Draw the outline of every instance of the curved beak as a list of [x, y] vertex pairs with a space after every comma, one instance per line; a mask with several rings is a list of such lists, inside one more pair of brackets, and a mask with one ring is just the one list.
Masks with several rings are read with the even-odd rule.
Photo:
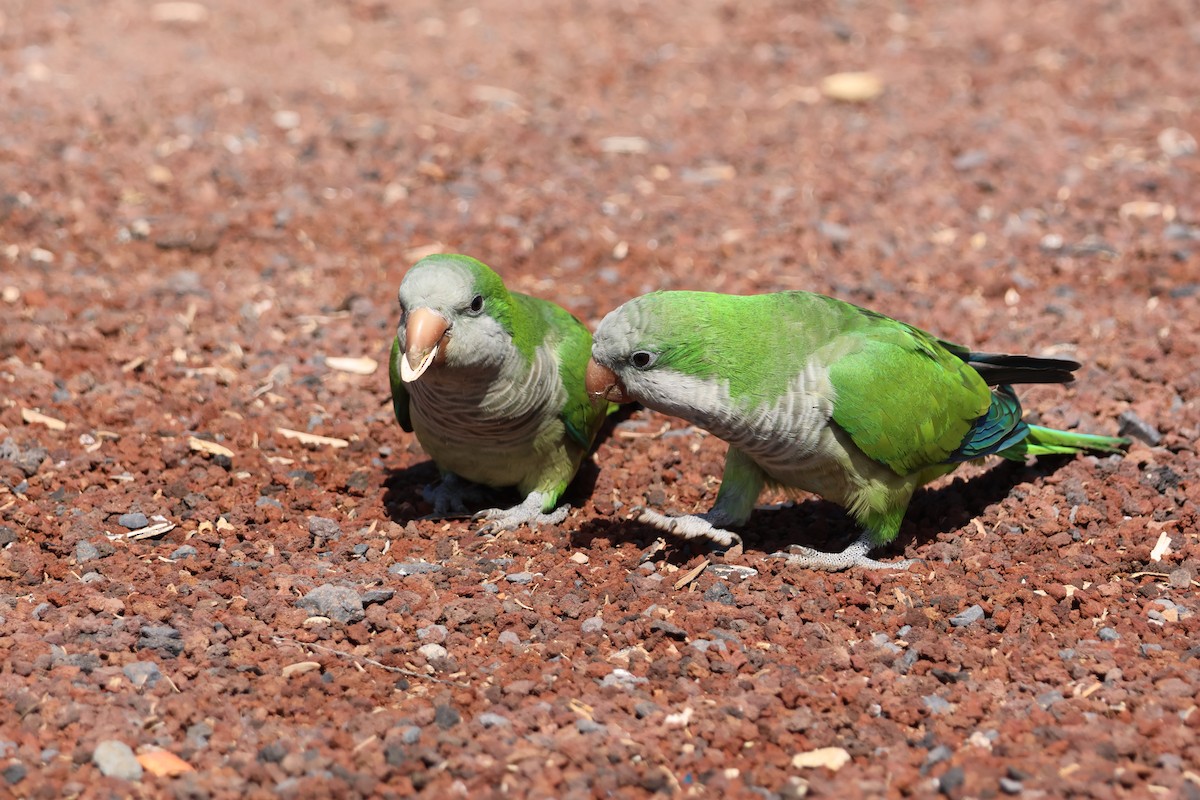
[[627, 394], [617, 375], [610, 369], [597, 363], [594, 359], [589, 359], [586, 370], [586, 387], [589, 394], [616, 403], [626, 403], [632, 400]]
[[419, 308], [409, 312], [405, 335], [406, 349], [404, 356], [400, 360], [400, 373], [403, 381], [409, 383], [419, 379], [438, 355], [444, 338], [450, 326], [448, 320], [440, 314], [428, 308]]

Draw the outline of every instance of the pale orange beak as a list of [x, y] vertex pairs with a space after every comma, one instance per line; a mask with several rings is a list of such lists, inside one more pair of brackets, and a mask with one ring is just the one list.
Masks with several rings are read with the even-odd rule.
[[449, 328], [449, 322], [440, 314], [428, 308], [419, 308], [409, 312], [406, 328], [405, 340], [407, 345], [405, 355], [400, 361], [400, 373], [403, 381], [409, 383], [419, 379], [434, 361], [442, 349], [443, 341]]
[[626, 403], [632, 400], [627, 394], [617, 375], [610, 369], [597, 363], [594, 359], [589, 359], [586, 370], [586, 388], [589, 394], [616, 403]]

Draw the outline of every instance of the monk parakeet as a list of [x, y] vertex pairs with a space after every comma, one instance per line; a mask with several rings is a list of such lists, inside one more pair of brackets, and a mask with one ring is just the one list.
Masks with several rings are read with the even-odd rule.
[[406, 273], [398, 292], [402, 318], [391, 350], [389, 375], [395, 415], [403, 430], [412, 432], [443, 474], [440, 484], [425, 491], [437, 514], [466, 512], [486, 496], [478, 487], [516, 487], [525, 499], [511, 508], [491, 508], [474, 515], [490, 521], [482, 530], [506, 530], [527, 523], [558, 524], [566, 517], [567, 508], [557, 506], [604, 420], [609, 404], [587, 396], [584, 381], [591, 340], [589, 330], [566, 310], [550, 302], [507, 290], [498, 274], [482, 263], [464, 255], [434, 255], [421, 260]]
[[912, 561], [885, 563], [866, 557], [869, 551], [894, 539], [915, 489], [968, 461], [992, 454], [1019, 461], [1029, 455], [1115, 452], [1128, 443], [1125, 439], [1068, 432], [1027, 424], [1010, 383], [1068, 383], [1079, 364], [1069, 359], [977, 353], [885, 316], [826, 296], [799, 291], [743, 297], [701, 292], [658, 292], [633, 299], [605, 316], [595, 334], [587, 381], [589, 392], [614, 402], [635, 401], [703, 428], [730, 443], [720, 489], [714, 506], [705, 514], [670, 517], [645, 509], [640, 520], [683, 537], [705, 537], [727, 546], [741, 539], [725, 527], [745, 524], [765, 484], [807, 491], [842, 505], [863, 526], [862, 534], [844, 552], [830, 554], [805, 548], [786, 557], [795, 564], [824, 569], [907, 567]]

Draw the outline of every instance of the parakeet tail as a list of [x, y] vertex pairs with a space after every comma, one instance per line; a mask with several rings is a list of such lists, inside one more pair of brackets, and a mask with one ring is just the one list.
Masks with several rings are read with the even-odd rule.
[[1112, 453], [1122, 452], [1130, 444], [1130, 440], [1126, 438], [1063, 431], [1040, 426], [1028, 425], [1029, 436], [996, 454], [1012, 460], [1022, 460], [1025, 456], [1056, 455], [1069, 455], [1083, 452]]
[[1081, 367], [1080, 363], [1070, 359], [1060, 358], [1042, 358], [1024, 355], [1016, 355], [969, 352], [965, 360], [978, 372], [988, 385], [1047, 383], [1068, 383], [1074, 380], [1073, 372]]

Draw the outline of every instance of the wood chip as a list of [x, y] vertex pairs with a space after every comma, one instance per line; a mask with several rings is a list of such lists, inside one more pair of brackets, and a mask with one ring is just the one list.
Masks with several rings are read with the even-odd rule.
[[677, 580], [674, 585], [675, 590], [681, 589], [693, 581], [709, 566], [710, 562], [708, 559], [704, 559], [701, 563]]
[[207, 7], [197, 2], [188, 2], [184, 0], [174, 0], [176, 1], [160, 2], [151, 7], [151, 17], [155, 22], [167, 24], [199, 24], [204, 22], [208, 19], [209, 13]]
[[851, 761], [851, 756], [845, 749], [838, 747], [826, 747], [794, 755], [791, 762], [793, 768], [808, 768], [823, 767], [832, 771], [837, 771]]
[[339, 357], [335, 356], [325, 358], [325, 363], [330, 369], [360, 375], [373, 375], [377, 370], [379, 365], [376, 360], [368, 356], [352, 357]]
[[216, 456], [223, 456], [229, 458], [234, 457], [234, 452], [228, 448], [214, 442], [193, 436], [189, 436], [188, 442], [189, 446], [192, 450], [202, 452]]
[[194, 771], [194, 767], [170, 751], [159, 749], [151, 749], [136, 755], [137, 760], [145, 770], [158, 777], [174, 777], [190, 771]]
[[339, 438], [323, 436], [295, 430], [279, 427], [275, 431], [286, 438], [295, 439], [305, 444], [323, 445], [338, 448], [349, 447], [349, 441]]
[[48, 416], [32, 409], [22, 408], [22, 418], [25, 423], [30, 424], [41, 424], [52, 430], [65, 430], [66, 424], [64, 421]]
[[879, 77], [869, 71], [835, 73], [825, 77], [820, 84], [821, 93], [828, 98], [848, 102], [866, 102], [879, 96], [883, 91], [883, 84]]
[[303, 661], [286, 665], [281, 670], [282, 677], [288, 678], [304, 674], [321, 668], [320, 662], [312, 661]]
[[1165, 554], [1169, 551], [1172, 540], [1165, 531], [1160, 533], [1159, 537], [1156, 544], [1150, 554], [1150, 559], [1155, 562], [1160, 562]]
[[163, 521], [138, 529], [130, 531], [125, 537], [131, 540], [137, 540], [156, 537], [165, 534], [176, 527], [175, 523], [167, 521]]

